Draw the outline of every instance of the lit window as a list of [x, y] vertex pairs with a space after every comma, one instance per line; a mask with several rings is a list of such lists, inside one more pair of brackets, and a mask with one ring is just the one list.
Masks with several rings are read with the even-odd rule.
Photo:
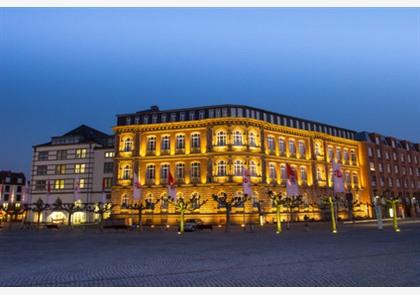
[[133, 146], [133, 142], [131, 138], [128, 138], [124, 140], [124, 146], [123, 151], [127, 152], [131, 151]]
[[296, 153], [295, 144], [294, 140], [289, 140], [289, 151], [291, 155], [295, 155]]
[[131, 179], [131, 167], [128, 165], [124, 167], [123, 172], [123, 178], [124, 180], [128, 180]]
[[168, 151], [170, 148], [170, 137], [167, 135], [166, 135], [162, 137], [161, 142], [161, 149], [164, 151]]
[[81, 173], [85, 173], [85, 170], [86, 164], [76, 164], [75, 167], [75, 173], [77, 174]]
[[304, 157], [306, 153], [305, 144], [303, 141], [299, 141], [298, 146], [299, 144], [299, 152], [301, 157]]
[[253, 177], [257, 176], [257, 166], [255, 162], [256, 161], [250, 161], [249, 168], [250, 175]]
[[337, 161], [341, 161], [341, 149], [340, 148], [336, 148], [336, 159]]
[[370, 162], [370, 169], [371, 171], [375, 171], [375, 166], [373, 162]]
[[280, 154], [285, 154], [286, 150], [286, 147], [284, 139], [280, 138], [279, 141], [279, 146]]
[[180, 150], [181, 149], [185, 149], [185, 136], [183, 135], [177, 135], [176, 138], [176, 149]]
[[242, 176], [243, 170], [243, 162], [239, 160], [236, 160], [234, 163], [234, 175], [237, 176]]
[[164, 164], [162, 165], [161, 166], [161, 171], [160, 176], [163, 183], [167, 181], [168, 180], [169, 172], [169, 164]]
[[154, 137], [148, 137], [147, 142], [147, 151], [150, 152], [154, 152], [156, 149], [156, 137], [152, 136]]
[[54, 189], [57, 190], [63, 190], [64, 188], [64, 180], [62, 179], [58, 179], [54, 181]]
[[86, 179], [79, 179], [79, 188], [81, 189], [85, 188], [86, 184]]
[[283, 163], [280, 167], [281, 175], [282, 180], [286, 180], [287, 178], [286, 168], [284, 164]]
[[151, 164], [146, 167], [146, 179], [149, 180], [154, 180], [155, 178], [155, 165]]
[[301, 174], [300, 172], [301, 175], [300, 176], [302, 181], [306, 182], [307, 180], [307, 178], [306, 167], [301, 167], [300, 170]]
[[242, 144], [242, 133], [239, 131], [235, 131], [234, 134], [234, 143], [232, 143], [236, 146], [241, 146]]
[[274, 163], [270, 163], [269, 166], [269, 178], [274, 179], [276, 178], [276, 168]]
[[191, 165], [191, 177], [194, 178], [199, 178], [200, 176], [200, 163], [198, 162], [193, 162]]
[[76, 149], [76, 158], [86, 158], [87, 150], [85, 149]]
[[217, 175], [220, 176], [226, 176], [226, 162], [224, 161], [219, 161], [217, 164]]
[[226, 132], [224, 131], [219, 131], [217, 134], [217, 146], [225, 146], [226, 144]]
[[61, 175], [65, 174], [66, 170], [66, 165], [64, 164], [58, 164], [60, 165], [56, 165], [56, 174], [60, 174]]
[[176, 178], [178, 179], [182, 179], [184, 178], [185, 164], [181, 163], [177, 163], [179, 164], [176, 164], [175, 175]]
[[200, 133], [193, 133], [191, 136], [191, 147], [194, 149], [199, 149], [200, 147]]
[[256, 146], [256, 137], [254, 132], [250, 132], [249, 135], [249, 146], [254, 147]]
[[115, 156], [115, 152], [105, 152], [105, 158], [113, 158]]
[[267, 140], [268, 144], [268, 148], [270, 152], [274, 152], [275, 151], [275, 147], [274, 138], [273, 136], [268, 136]]

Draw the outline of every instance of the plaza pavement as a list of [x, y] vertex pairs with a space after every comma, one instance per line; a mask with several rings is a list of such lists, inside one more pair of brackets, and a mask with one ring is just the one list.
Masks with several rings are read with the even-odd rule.
[[374, 223], [354, 224], [339, 224], [339, 234], [334, 235], [329, 232], [329, 224], [320, 223], [312, 224], [310, 232], [305, 232], [302, 224], [292, 224], [290, 230], [276, 236], [273, 226], [256, 227], [255, 232], [245, 232], [239, 227], [233, 227], [231, 233], [226, 233], [221, 229], [177, 235], [174, 227], [167, 231], [156, 228], [141, 232], [108, 230], [102, 233], [95, 229], [69, 229], [32, 231], [31, 230], [0, 230], [0, 286], [420, 286], [420, 222], [402, 222], [399, 233], [393, 232], [390, 223], [386, 223], [384, 231], [377, 231]]

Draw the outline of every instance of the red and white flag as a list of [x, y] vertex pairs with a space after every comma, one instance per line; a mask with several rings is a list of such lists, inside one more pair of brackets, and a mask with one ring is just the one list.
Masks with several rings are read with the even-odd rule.
[[343, 173], [341, 169], [341, 165], [335, 161], [333, 163], [333, 174], [334, 192], [337, 193], [344, 192], [344, 180]]
[[135, 172], [134, 174], [133, 181], [133, 200], [137, 201], [141, 199], [141, 188], [140, 183], [139, 181], [138, 176]]
[[252, 197], [252, 193], [251, 182], [250, 173], [248, 169], [244, 168], [243, 169], [242, 174], [243, 177], [242, 182], [244, 196], [245, 195], [249, 196], [247, 197]]
[[167, 186], [168, 193], [167, 191], [169, 197], [175, 200], [176, 198], [175, 180], [170, 171], [168, 171], [168, 175]]
[[73, 201], [76, 201], [80, 199], [80, 181], [77, 177], [75, 180], [74, 193], [74, 197]]
[[290, 196], [298, 196], [299, 194], [298, 186], [297, 182], [296, 171], [288, 164], [286, 164], [286, 168], [287, 174], [288, 179], [286, 185], [287, 195]]

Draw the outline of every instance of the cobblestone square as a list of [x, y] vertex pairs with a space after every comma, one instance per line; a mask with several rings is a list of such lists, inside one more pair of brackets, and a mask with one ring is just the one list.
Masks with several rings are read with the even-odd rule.
[[383, 231], [377, 231], [374, 223], [340, 225], [338, 234], [334, 235], [330, 233], [328, 224], [312, 224], [310, 232], [305, 232], [302, 224], [292, 224], [290, 230], [276, 236], [272, 225], [256, 228], [254, 232], [244, 231], [239, 227], [233, 227], [229, 234], [219, 228], [209, 231], [187, 233], [180, 237], [172, 227], [168, 232], [157, 228], [141, 231], [101, 231], [94, 229], [69, 229], [31, 231], [18, 229], [10, 231], [3, 229], [0, 233], [0, 286], [420, 286], [420, 223], [401, 223], [401, 233], [393, 232], [388, 222]]

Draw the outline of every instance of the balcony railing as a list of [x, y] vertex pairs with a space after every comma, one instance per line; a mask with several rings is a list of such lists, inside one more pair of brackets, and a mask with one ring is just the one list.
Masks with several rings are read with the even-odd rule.
[[184, 184], [185, 182], [185, 178], [176, 178], [176, 180], [175, 180], [177, 184]]
[[191, 147], [191, 153], [200, 153], [201, 151], [200, 147]]
[[156, 151], [154, 150], [147, 150], [146, 152], [146, 156], [155, 156], [156, 155]]
[[147, 185], [151, 185], [155, 184], [155, 179], [153, 178], [148, 178], [147, 180], [146, 178], [146, 183]]
[[175, 152], [177, 154], [185, 154], [185, 148], [177, 148]]
[[161, 151], [161, 155], [169, 155], [170, 153], [170, 149], [162, 149]]
[[191, 183], [196, 184], [196, 183], [200, 183], [200, 177], [191, 177]]

